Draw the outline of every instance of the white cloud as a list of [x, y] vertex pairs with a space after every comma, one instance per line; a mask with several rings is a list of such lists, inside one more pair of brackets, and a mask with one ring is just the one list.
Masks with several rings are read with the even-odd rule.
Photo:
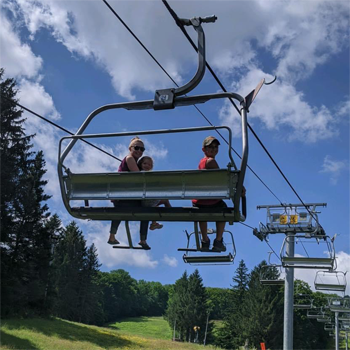
[[177, 267], [178, 263], [177, 259], [174, 257], [170, 257], [166, 254], [164, 254], [164, 256], [162, 260], [163, 262], [171, 267]]
[[42, 59], [34, 54], [28, 44], [22, 43], [18, 35], [10, 22], [4, 15], [0, 13], [0, 19], [1, 27], [0, 36], [1, 58], [1, 67], [5, 68], [5, 75], [12, 78], [16, 77], [23, 76], [30, 78], [35, 77], [38, 73], [42, 66]]
[[[348, 3], [340, 1], [331, 2], [320, 0], [303, 3], [298, 2], [252, 1], [246, 2], [230, 1], [217, 3], [206, 1], [200, 2], [200, 13], [215, 13], [218, 17], [216, 24], [205, 24], [209, 61], [227, 75], [241, 73], [241, 69], [250, 70], [252, 63], [257, 64], [257, 47], [263, 48], [276, 59], [277, 74], [285, 80], [292, 82], [310, 76], [316, 67], [323, 64], [345, 47], [348, 43]], [[33, 38], [41, 28], [47, 28], [56, 40], [66, 46], [69, 51], [82, 57], [93, 60], [107, 71], [118, 94], [130, 99], [135, 98], [133, 90], [138, 89], [149, 91], [173, 85], [104, 4], [92, 1], [87, 2], [73, 1], [68, 2], [47, 0], [43, 1], [25, 0], [17, 0], [22, 12], [27, 27]], [[182, 77], [197, 58], [163, 6], [157, 2], [147, 1], [139, 1], [136, 6], [121, 6], [121, 1], [110, 1], [111, 5], [178, 83], [183, 83]], [[174, 10], [183, 17], [192, 17], [199, 9], [198, 1], [178, 2], [173, 3]], [[193, 30], [189, 27], [189, 33], [193, 35]], [[157, 17], [157, 21], [149, 20]]]
[[330, 174], [330, 180], [331, 184], [336, 185], [341, 172], [344, 170], [348, 169], [348, 162], [345, 160], [341, 161], [337, 160], [333, 160], [330, 155], [326, 155], [324, 159], [324, 161], [322, 165], [322, 169], [319, 171], [322, 173], [326, 173]]
[[[303, 93], [299, 91], [293, 86], [277, 79], [277, 81], [271, 85], [267, 86], [263, 86], [258, 96], [251, 107], [251, 112], [249, 115], [250, 122], [254, 124], [254, 119], [260, 120], [268, 130], [278, 130], [290, 141], [297, 140], [307, 143], [311, 143], [330, 138], [337, 135], [338, 131], [335, 127], [337, 120], [325, 106], [318, 108], [310, 106], [305, 100]], [[237, 83], [235, 85], [239, 91], [243, 91], [247, 94], [254, 89], [261, 78], [266, 78], [267, 81], [271, 81], [273, 77], [256, 68], [252, 70]], [[240, 134], [240, 117], [237, 112], [230, 103], [226, 102], [220, 111], [220, 117], [223, 124], [231, 126], [236, 136]]]
[[[158, 265], [158, 261], [152, 259], [151, 252], [142, 250], [113, 249], [111, 245], [107, 244], [110, 223], [106, 223], [99, 221], [88, 221], [90, 222], [80, 224], [80, 226], [85, 226], [84, 231], [88, 238], [88, 244], [94, 243], [97, 249], [99, 260], [103, 265], [111, 269], [113, 268], [125, 266], [134, 266], [142, 268], [156, 268]], [[117, 237], [122, 246], [128, 246], [124, 223], [122, 222], [119, 227]], [[139, 225], [135, 223], [130, 223], [130, 229], [134, 245], [137, 246], [138, 237], [139, 233], [138, 234]]]
[[48, 119], [56, 121], [61, 119], [59, 112], [56, 109], [52, 97], [45, 91], [44, 87], [37, 82], [32, 82], [26, 79], [21, 79], [18, 83], [19, 90], [18, 94], [21, 104], [28, 108], [33, 110], [40, 115]]

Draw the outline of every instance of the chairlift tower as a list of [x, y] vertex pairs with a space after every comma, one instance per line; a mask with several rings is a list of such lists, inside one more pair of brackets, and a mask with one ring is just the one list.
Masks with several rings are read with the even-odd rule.
[[[284, 319], [283, 350], [293, 350], [293, 336], [294, 280], [294, 268], [322, 268], [328, 270], [333, 270], [335, 260], [333, 243], [329, 237], [325, 235], [324, 231], [318, 220], [318, 216], [317, 207], [325, 207], [327, 203], [309, 203], [305, 204], [258, 205], [256, 209], [267, 209], [267, 215], [266, 224], [260, 223], [259, 230], [254, 229], [253, 234], [262, 241], [267, 239], [269, 234], [284, 234], [285, 238], [281, 250], [280, 254], [282, 265], [285, 269]], [[314, 238], [318, 244], [322, 241], [328, 242], [329, 256], [327, 259], [314, 257], [295, 257], [295, 243], [302, 239], [310, 239]]]

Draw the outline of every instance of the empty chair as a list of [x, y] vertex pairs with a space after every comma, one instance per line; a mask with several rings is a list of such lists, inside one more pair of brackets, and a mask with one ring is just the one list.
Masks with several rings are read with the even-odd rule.
[[316, 274], [314, 283], [315, 287], [316, 290], [325, 291], [332, 291], [345, 292], [347, 284], [346, 277], [346, 272], [336, 271], [330, 270], [332, 271], [318, 271]]

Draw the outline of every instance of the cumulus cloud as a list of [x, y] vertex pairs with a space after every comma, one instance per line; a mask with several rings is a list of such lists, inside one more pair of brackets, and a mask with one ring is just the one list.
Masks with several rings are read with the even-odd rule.
[[162, 260], [165, 264], [170, 266], [171, 267], [177, 267], [178, 263], [177, 259], [174, 257], [170, 257], [166, 254], [164, 254], [164, 256]]
[[[316, 67], [325, 63], [348, 44], [348, 6], [347, 2], [310, 1], [300, 6], [300, 2], [277, 2], [256, 0], [246, 3], [234, 1], [230, 2], [221, 2], [219, 7], [215, 2], [203, 1], [200, 5], [201, 13], [215, 13], [219, 20], [214, 24], [205, 24], [207, 43], [210, 47], [208, 54], [209, 61], [225, 75], [238, 75], [250, 70], [252, 65], [257, 63], [257, 48], [264, 48], [276, 62], [276, 73], [290, 83], [310, 76]], [[91, 59], [106, 70], [110, 76], [112, 83], [118, 94], [130, 99], [135, 99], [134, 91], [138, 89], [149, 91], [172, 84], [168, 79], [106, 7], [102, 3], [90, 1], [81, 6], [82, 2], [76, 1], [67, 2], [48, 0], [43, 1], [31, 0], [16, 0], [32, 39], [42, 27], [48, 29], [56, 40], [64, 45], [70, 52], [86, 59]], [[183, 75], [189, 72], [190, 67], [196, 59], [196, 55], [190, 50], [182, 34], [170, 19], [169, 15], [163, 6], [156, 2], [138, 2], [136, 6], [121, 6], [119, 1], [110, 1], [111, 5], [179, 84], [183, 83]], [[176, 12], [183, 17], [191, 17], [198, 12], [198, 1], [191, 2], [175, 2], [173, 6]], [[149, 21], [156, 16], [157, 22]], [[92, 17], [95, 26], [90, 26]], [[168, 37], [173, 38], [169, 46]], [[188, 33], [193, 34], [190, 27]]]
[[[262, 88], [252, 106], [249, 118], [253, 124], [256, 119], [262, 122], [265, 127], [270, 130], [278, 130], [284, 134], [289, 141], [297, 140], [307, 143], [311, 143], [330, 138], [338, 134], [336, 127], [337, 120], [332, 114], [327, 107], [323, 106], [318, 108], [310, 106], [305, 100], [302, 92], [296, 90], [294, 86], [283, 81], [278, 80], [273, 84]], [[268, 82], [274, 78], [257, 68], [252, 70], [237, 83], [235, 83], [235, 87], [246, 94], [253, 90], [261, 78], [266, 78]], [[236, 136], [241, 134], [240, 121], [240, 117], [237, 112], [230, 103], [226, 102], [220, 111], [220, 117], [223, 124], [231, 126]]]
[[322, 165], [322, 169], [319, 171], [322, 173], [326, 173], [330, 175], [330, 181], [332, 185], [336, 185], [338, 181], [338, 179], [342, 171], [348, 169], [348, 162], [345, 160], [340, 161], [338, 160], [333, 160], [331, 156], [327, 155], [326, 155], [324, 159], [324, 161]]
[[5, 68], [5, 74], [10, 77], [15, 77], [24, 76], [30, 78], [35, 77], [38, 73], [42, 66], [42, 59], [34, 54], [28, 44], [22, 43], [12, 24], [9, 21], [4, 15], [0, 13], [0, 20], [2, 28], [0, 32], [1, 60], [1, 66]]

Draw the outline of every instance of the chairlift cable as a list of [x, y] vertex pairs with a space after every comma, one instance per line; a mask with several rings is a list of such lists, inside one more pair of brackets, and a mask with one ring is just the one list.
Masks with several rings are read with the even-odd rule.
[[[178, 88], [179, 86], [166, 70], [154, 56], [146, 47], [136, 35], [111, 6], [106, 0], [102, 0], [111, 11], [123, 25], [128, 31], [136, 40], [150, 56], [161, 69]], [[268, 190], [282, 205], [283, 203], [277, 196], [264, 182], [251, 167], [247, 165], [248, 168], [257, 178]], [[214, 126], [210, 121], [198, 107], [195, 104], [194, 107], [203, 117], [207, 121], [209, 125]], [[218, 135], [223, 139], [226, 144], [229, 144], [223, 135], [217, 130], [215, 130]], [[235, 149], [231, 146], [232, 151], [241, 159], [241, 157]], [[206, 65], [211, 72], [215, 75], [208, 63], [206, 61]], [[238, 112], [240, 112], [232, 99], [230, 99], [235, 106]], [[194, 46], [198, 52], [198, 50], [195, 45]], [[225, 90], [223, 86], [223, 90]]]
[[[264, 150], [277, 169], [285, 180], [294, 193], [309, 213], [315, 220], [321, 228], [322, 228], [317, 219], [305, 204], [294, 188], [291, 184], [269, 152], [248, 122], [248, 127]], [[176, 23], [189, 41], [196, 51], [199, 51], [195, 44], [190, 37], [187, 32], [174, 10], [170, 7], [166, 0], [161, 0], [166, 7], [174, 19]], [[209, 64], [206, 61], [206, 65], [216, 81], [224, 92], [228, 92], [225, 88], [211, 68]], [[239, 111], [234, 101], [230, 98], [231, 102], [239, 114]]]
[[[6, 99], [12, 102], [21, 108], [43, 120], [54, 126], [59, 129], [71, 135], [75, 134], [57, 124], [44, 117], [24, 106], [17, 102], [10, 99], [6, 96], [2, 94], [1, 93], [1, 97]], [[121, 162], [121, 159], [111, 154], [106, 151], [87, 141], [83, 139], [81, 139], [82, 141], [98, 150], [115, 159]]]
[[[270, 248], [272, 251], [281, 262], [281, 260], [280, 258], [275, 251], [271, 246], [265, 238], [264, 240]], [[254, 230], [254, 227], [253, 227], [242, 222], [239, 222], [240, 224], [245, 226]]]

